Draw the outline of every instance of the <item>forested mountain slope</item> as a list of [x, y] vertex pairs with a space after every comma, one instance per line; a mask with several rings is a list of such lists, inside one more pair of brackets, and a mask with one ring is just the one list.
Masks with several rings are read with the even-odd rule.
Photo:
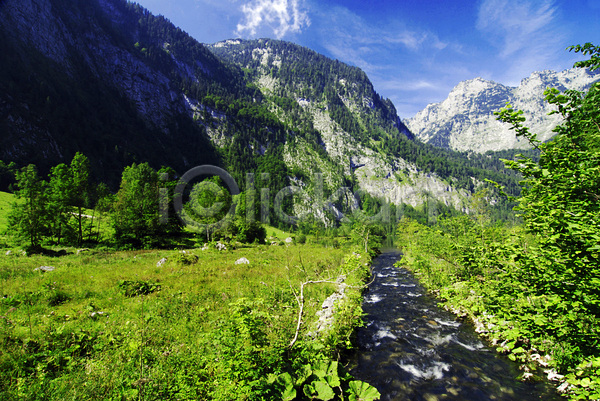
[[[311, 195], [314, 185], [313, 172], [323, 172], [326, 197], [342, 185], [396, 202], [417, 205], [430, 196], [462, 210], [468, 193], [486, 177], [517, 189], [515, 177], [505, 173], [496, 157], [452, 152], [418, 142], [399, 119], [392, 102], [379, 96], [363, 71], [291, 43], [273, 40], [227, 41], [208, 46], [201, 44], [161, 16], [157, 17], [138, 5], [121, 0], [7, 0], [0, 8], [0, 103], [0, 160], [23, 165], [34, 162], [44, 173], [52, 166], [69, 160], [80, 150], [91, 160], [93, 177], [116, 187], [123, 167], [134, 162], [148, 161], [156, 168], [166, 164], [182, 174], [195, 165], [214, 164], [227, 169], [244, 189], [246, 172], [269, 173], [269, 178], [256, 185], [271, 188], [273, 200], [276, 191], [291, 184], [298, 185]], [[297, 212], [307, 211], [312, 201], [299, 202]]]
[[185, 106], [184, 93], [217, 93], [224, 97], [251, 96], [239, 78], [239, 73], [224, 64], [193, 39], [161, 17], [155, 17], [141, 7], [118, 0], [68, 1], [60, 0], [12, 1], [3, 2], [0, 12], [0, 62], [3, 67], [0, 73], [0, 127], [3, 139], [0, 149], [0, 158], [21, 163], [34, 162], [43, 168], [71, 158], [77, 150], [89, 156], [100, 179], [115, 181], [125, 165], [135, 161], [151, 161], [156, 165], [167, 164], [179, 169], [206, 161], [217, 163], [217, 153], [204, 134], [204, 129], [192, 121]]
[[[513, 158], [512, 152], [482, 155], [440, 149], [413, 139], [413, 135], [399, 119], [392, 103], [378, 95], [362, 70], [328, 58], [311, 50], [291, 43], [266, 39], [249, 41], [229, 40], [214, 44], [209, 48], [218, 56], [242, 68], [249, 86], [259, 88], [270, 111], [289, 127], [301, 127], [305, 134], [293, 137], [283, 148], [283, 157], [294, 179], [304, 180], [315, 165], [330, 178], [329, 185], [354, 184], [372, 194], [386, 197], [394, 203], [420, 204], [428, 195], [462, 209], [465, 197], [480, 182], [487, 178], [502, 182], [511, 191], [518, 190], [515, 177], [505, 171], [499, 157]], [[325, 158], [313, 156], [314, 151], [320, 152]], [[314, 147], [315, 139], [322, 149]]]

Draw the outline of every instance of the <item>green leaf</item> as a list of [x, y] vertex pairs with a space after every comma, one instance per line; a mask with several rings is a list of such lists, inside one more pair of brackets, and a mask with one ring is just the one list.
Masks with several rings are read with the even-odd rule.
[[326, 382], [318, 381], [313, 383], [314, 389], [316, 390], [317, 394], [316, 398], [325, 401], [333, 399], [335, 396], [335, 394], [332, 389]]
[[350, 381], [349, 386], [351, 393], [349, 397], [350, 401], [369, 401], [378, 400], [381, 395], [376, 388], [365, 382], [361, 381]]
[[306, 364], [301, 367], [296, 373], [298, 375], [296, 381], [296, 386], [300, 386], [305, 383], [308, 378], [312, 375], [312, 370], [310, 364]]
[[287, 386], [282, 394], [282, 400], [285, 401], [291, 401], [295, 399], [296, 399], [297, 394], [296, 390], [293, 386], [288, 387]]
[[335, 387], [339, 386], [340, 382], [338, 374], [338, 361], [322, 361], [315, 365], [314, 373], [319, 379], [326, 380], [330, 386]]
[[284, 387], [284, 389], [281, 395], [281, 399], [285, 401], [290, 401], [295, 399], [297, 394], [294, 386], [294, 382], [292, 377], [287, 371], [279, 375], [269, 374], [267, 378], [267, 383], [271, 384], [276, 383]]
[[303, 388], [303, 393], [308, 397], [312, 399], [315, 397], [316, 397], [317, 393], [313, 385], [309, 383], [310, 384], [305, 384]]
[[513, 348], [512, 353], [517, 354], [523, 353], [526, 351], [521, 347], [519, 347], [514, 349]]

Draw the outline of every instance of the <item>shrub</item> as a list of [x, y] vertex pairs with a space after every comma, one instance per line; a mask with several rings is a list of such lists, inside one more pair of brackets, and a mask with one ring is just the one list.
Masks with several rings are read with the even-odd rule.
[[191, 265], [197, 263], [199, 258], [195, 255], [189, 252], [183, 251], [179, 253], [172, 257], [172, 259], [176, 264], [183, 265]]
[[146, 281], [134, 280], [122, 280], [118, 282], [118, 286], [124, 294], [125, 296], [130, 297], [141, 295], [147, 295], [160, 290], [162, 285]]

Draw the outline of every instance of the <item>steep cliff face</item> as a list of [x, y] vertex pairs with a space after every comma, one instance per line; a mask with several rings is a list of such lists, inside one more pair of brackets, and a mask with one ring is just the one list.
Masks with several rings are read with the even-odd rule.
[[[98, 178], [111, 180], [123, 166], [134, 161], [153, 160], [156, 165], [167, 164], [180, 168], [199, 161], [200, 157], [216, 160], [215, 153], [207, 139], [203, 139], [203, 128], [194, 123], [187, 112], [185, 95], [176, 84], [198, 71], [203, 78], [218, 81], [219, 74], [211, 72], [211, 68], [226, 70], [225, 66], [206, 49], [197, 56], [195, 65], [186, 60], [178, 60], [178, 52], [167, 52], [169, 38], [188, 36], [170, 25], [162, 40], [151, 40], [147, 27], [141, 23], [143, 17], [154, 18], [149, 13], [123, 1], [113, 0], [82, 1], [40, 0], [7, 0], [0, 9], [1, 62], [4, 68], [0, 81], [0, 109], [2, 116], [0, 123], [5, 141], [0, 146], [0, 158], [25, 163], [34, 162], [43, 168], [70, 159], [76, 150], [89, 154], [93, 164], [108, 172]], [[148, 49], [158, 52], [162, 46], [164, 54], [154, 57]]]
[[526, 148], [528, 144], [518, 139], [506, 124], [497, 122], [493, 113], [509, 102], [517, 109], [523, 110], [527, 125], [537, 134], [540, 140], [546, 140], [553, 136], [552, 130], [561, 119], [558, 115], [547, 115], [554, 108], [544, 100], [543, 92], [546, 88], [553, 87], [563, 91], [567, 89], [585, 90], [594, 82], [600, 79], [600, 74], [581, 69], [571, 69], [560, 72], [549, 71], [535, 72], [529, 77], [522, 80], [519, 86], [515, 88], [506, 86], [479, 78], [461, 82], [451, 91], [447, 99], [440, 103], [431, 104], [411, 118], [404, 121], [409, 129], [422, 141], [440, 147], [461, 151], [470, 150], [483, 153], [489, 150], [499, 150], [519, 148]]
[[[146, 25], [139, 23], [138, 18], [151, 16], [147, 11], [138, 11], [121, 1], [105, 0], [67, 2], [52, 0], [28, 0], [20, 1], [8, 0], [0, 11], [2, 15], [0, 25], [12, 42], [31, 49], [35, 49], [55, 62], [59, 68], [71, 78], [80, 79], [82, 73], [91, 73], [93, 78], [116, 88], [134, 103], [139, 114], [148, 122], [166, 132], [168, 117], [186, 111], [184, 98], [180, 90], [172, 85], [172, 75], [198, 82], [198, 75], [217, 81], [220, 77], [211, 71], [212, 67], [227, 69], [211, 53], [203, 49], [203, 45], [194, 41], [193, 50], [199, 51], [192, 62], [186, 57], [179, 58], [175, 52], [169, 52], [170, 46], [169, 39], [192, 39], [168, 23], [171, 33], [167, 29], [161, 37], [148, 38], [149, 33]], [[167, 54], [161, 65], [148, 59], [147, 51], [140, 50], [139, 43], [142, 38], [147, 38], [145, 45], [152, 45]], [[228, 79], [238, 78], [232, 75]]]

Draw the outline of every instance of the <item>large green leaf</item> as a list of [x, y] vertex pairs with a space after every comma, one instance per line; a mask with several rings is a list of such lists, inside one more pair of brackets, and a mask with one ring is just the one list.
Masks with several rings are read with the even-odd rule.
[[333, 399], [335, 396], [335, 394], [330, 386], [325, 382], [321, 381], [316, 381], [318, 382], [313, 382], [313, 386], [316, 391], [317, 394], [315, 398], [325, 401]]
[[350, 390], [351, 392], [349, 398], [350, 401], [369, 401], [378, 400], [381, 395], [377, 389], [369, 384], [365, 382], [359, 381], [351, 381], [349, 384]]
[[285, 389], [282, 395], [282, 400], [286, 401], [290, 401], [296, 399], [296, 390], [294, 386], [293, 378], [291, 376], [287, 371], [278, 376], [280, 377], [278, 381], [284, 385]]
[[313, 374], [310, 364], [305, 364], [307, 365], [304, 365], [296, 372], [298, 376], [296, 382], [296, 386], [300, 386], [305, 383], [307, 379]]
[[315, 365], [314, 372], [313, 372], [318, 378], [326, 381], [331, 387], [335, 387], [340, 386], [340, 380], [338, 374], [338, 361], [321, 361]]

